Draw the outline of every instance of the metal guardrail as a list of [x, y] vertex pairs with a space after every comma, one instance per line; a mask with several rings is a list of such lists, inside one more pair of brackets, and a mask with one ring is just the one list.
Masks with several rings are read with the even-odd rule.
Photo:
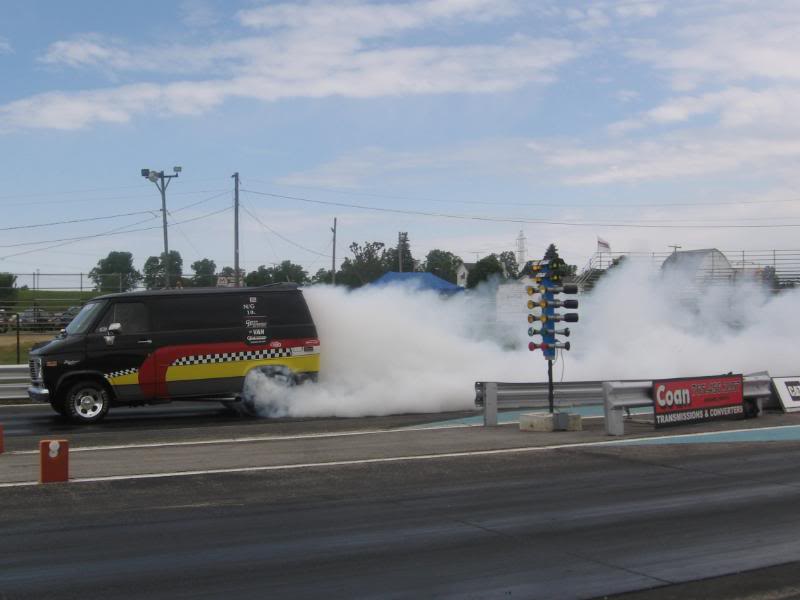
[[[534, 383], [509, 383], [497, 382], [497, 400], [498, 408], [523, 408], [547, 406], [548, 402], [548, 382]], [[554, 395], [555, 403], [563, 405], [602, 404], [603, 400], [602, 381], [586, 381], [582, 382], [554, 382]], [[475, 382], [475, 389], [476, 393], [475, 404], [479, 408], [484, 406], [486, 382]]]
[[[532, 383], [475, 382], [475, 403], [476, 407], [484, 409], [484, 425], [497, 425], [497, 410], [502, 409], [529, 408], [543, 408], [548, 406], [548, 382]], [[585, 381], [581, 382], [554, 382], [554, 406], [559, 407], [601, 405], [605, 407], [606, 395], [603, 388], [610, 382], [596, 381]], [[652, 380], [618, 380], [611, 383], [624, 388], [630, 388], [630, 393], [621, 395], [618, 414], [609, 415], [607, 407], [605, 413], [607, 428], [610, 419], [618, 417], [622, 418], [622, 409], [631, 407], [652, 406], [650, 391], [652, 387]], [[770, 376], [766, 371], [744, 376], [744, 385], [743, 394], [745, 398], [764, 399], [772, 396]], [[762, 405], [759, 401], [759, 411]]]
[[[497, 425], [497, 409], [526, 408], [540, 408], [548, 406], [548, 382], [533, 383], [475, 382], [475, 389], [476, 393], [475, 402], [476, 407], [484, 409], [484, 425]], [[583, 382], [554, 382], [554, 406], [563, 407], [583, 405], [601, 405], [603, 401], [603, 394], [602, 381], [587, 381]]]
[[28, 365], [0, 365], [0, 401], [9, 400], [23, 400], [28, 398], [27, 391], [30, 381], [30, 373]]

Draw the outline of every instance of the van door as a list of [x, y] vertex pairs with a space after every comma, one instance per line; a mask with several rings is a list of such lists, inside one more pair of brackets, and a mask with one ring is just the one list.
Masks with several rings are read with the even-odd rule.
[[[103, 316], [92, 332], [87, 335], [87, 362], [91, 369], [102, 372], [114, 389], [117, 399], [122, 403], [153, 399], [155, 395], [154, 377], [155, 373], [155, 361], [147, 359], [154, 353], [149, 307], [143, 300], [123, 300], [111, 302]], [[121, 327], [117, 335], [110, 334], [109, 326], [117, 322]]]

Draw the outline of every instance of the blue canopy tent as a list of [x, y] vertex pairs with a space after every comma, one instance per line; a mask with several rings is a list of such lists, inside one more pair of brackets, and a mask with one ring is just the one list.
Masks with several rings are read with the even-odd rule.
[[421, 290], [430, 290], [435, 291], [441, 294], [454, 294], [463, 291], [462, 288], [439, 277], [431, 273], [423, 272], [388, 272], [370, 284], [379, 286], [392, 285], [405, 285], [414, 287]]

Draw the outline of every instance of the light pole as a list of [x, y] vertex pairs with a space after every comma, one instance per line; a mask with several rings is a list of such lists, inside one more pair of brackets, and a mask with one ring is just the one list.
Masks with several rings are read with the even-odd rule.
[[164, 255], [165, 288], [169, 289], [170, 285], [168, 233], [166, 203], [166, 190], [172, 178], [177, 178], [182, 170], [180, 166], [173, 167], [173, 174], [165, 175], [164, 171], [158, 171], [147, 169], [141, 169], [141, 175], [154, 183], [160, 192], [162, 200], [162, 219], [163, 223]]

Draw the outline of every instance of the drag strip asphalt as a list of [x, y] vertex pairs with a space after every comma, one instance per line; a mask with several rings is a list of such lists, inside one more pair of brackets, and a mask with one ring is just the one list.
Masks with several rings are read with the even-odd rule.
[[[0, 425], [4, 427], [7, 451], [36, 449], [40, 439], [69, 439], [72, 447], [152, 444], [261, 436], [322, 434], [346, 431], [384, 430], [433, 422], [444, 417], [440, 414], [422, 414], [381, 417], [308, 419], [300, 418], [266, 419], [243, 417], [221, 406], [219, 402], [176, 402], [171, 404], [131, 408], [115, 408], [103, 422], [89, 426], [70, 423], [52, 411], [49, 405], [41, 404], [0, 407]], [[455, 419], [474, 413], [462, 411], [444, 414]]]
[[[658, 446], [589, 446], [523, 454], [488, 454], [412, 462], [383, 462], [300, 469], [1, 489], [0, 587], [4, 598], [254, 598], [275, 597], [308, 598], [588, 598], [667, 586], [800, 560], [800, 477], [795, 466], [800, 459], [800, 446], [791, 443]], [[350, 436], [347, 443], [370, 436]]]

